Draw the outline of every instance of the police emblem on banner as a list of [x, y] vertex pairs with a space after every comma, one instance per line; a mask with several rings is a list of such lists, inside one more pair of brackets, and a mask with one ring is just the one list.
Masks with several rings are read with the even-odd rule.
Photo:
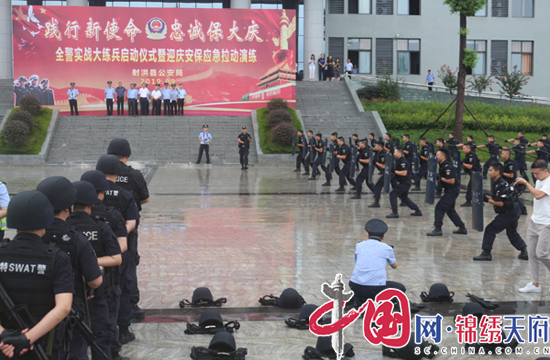
[[166, 38], [167, 28], [166, 23], [161, 19], [156, 17], [151, 19], [147, 22], [146, 29], [147, 38], [154, 40], [161, 40]]

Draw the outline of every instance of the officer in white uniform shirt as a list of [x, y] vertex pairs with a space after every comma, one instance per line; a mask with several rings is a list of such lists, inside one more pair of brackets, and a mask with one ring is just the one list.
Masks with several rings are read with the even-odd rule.
[[209, 126], [207, 125], [203, 125], [203, 132], [200, 133], [199, 138], [200, 143], [199, 154], [196, 164], [200, 164], [203, 152], [203, 150], [206, 154], [207, 164], [210, 164], [209, 151], [209, 143], [211, 142], [212, 138], [211, 134], [208, 132]]
[[70, 83], [71, 86], [72, 87], [68, 89], [67, 95], [69, 96], [69, 100], [71, 115], [79, 115], [78, 111], [77, 102], [77, 96], [79, 95], [79, 91], [75, 87], [75, 83], [74, 82]]

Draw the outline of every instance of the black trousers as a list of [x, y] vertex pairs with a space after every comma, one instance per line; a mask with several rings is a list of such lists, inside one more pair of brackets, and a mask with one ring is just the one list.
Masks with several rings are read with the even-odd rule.
[[113, 115], [113, 99], [106, 99], [107, 116], [108, 115]]
[[148, 115], [149, 107], [149, 102], [147, 98], [143, 97], [141, 97], [140, 100], [140, 105], [141, 115]]
[[520, 208], [516, 205], [512, 210], [505, 212], [507, 213], [498, 214], [493, 221], [486, 226], [483, 238], [482, 249], [490, 251], [492, 248], [497, 234], [505, 230], [510, 243], [518, 250], [522, 250], [527, 246], [517, 231], [518, 223], [520, 216]]
[[526, 179], [528, 182], [528, 177], [526, 171], [527, 170], [526, 161], [524, 160], [520, 160], [515, 162], [516, 170], [517, 168], [522, 178]]
[[163, 111], [163, 115], [171, 115], [171, 100], [169, 99], [165, 100], [163, 100], [163, 106], [164, 104]]
[[391, 281], [386, 281], [386, 285], [374, 286], [364, 285], [360, 285], [350, 281], [349, 284], [350, 289], [355, 293], [351, 301], [358, 305], [362, 305], [369, 299], [374, 300], [377, 295], [381, 292], [387, 289], [397, 289], [406, 292], [406, 289], [404, 285], [400, 283]]
[[315, 157], [312, 162], [311, 159], [311, 153], [309, 153], [307, 157], [304, 159], [304, 163], [305, 171], [309, 173], [310, 167], [315, 160]]
[[487, 161], [483, 166], [483, 176], [486, 177], [489, 168], [492, 163], [499, 162], [499, 155], [491, 155], [489, 159]]
[[[303, 154], [302, 156], [302, 151], [300, 151], [296, 158], [296, 169], [301, 169], [301, 165], [304, 165], [305, 167], [305, 160]], [[307, 159], [308, 154], [307, 152], [305, 156]], [[306, 167], [306, 171], [309, 171], [308, 167], [307, 169]]]
[[353, 73], [350, 71], [345, 71], [345, 72], [348, 76], [349, 79], [351, 79], [351, 76], [349, 76]]
[[346, 163], [344, 162], [339, 174], [339, 184], [341, 187], [345, 186], [348, 182], [353, 186], [355, 186], [355, 181], [350, 175], [352, 163], [351, 160]]
[[411, 186], [412, 185], [411, 180], [408, 179], [402, 182], [398, 182], [395, 178], [391, 180], [393, 189], [390, 193], [390, 202], [392, 211], [397, 212], [397, 198], [399, 197], [403, 203], [407, 205], [411, 210], [417, 210], [418, 206], [414, 202], [408, 198], [408, 194]]
[[152, 113], [152, 115], [160, 115], [161, 113], [161, 100], [159, 99], [155, 100], [154, 98], [153, 100]]
[[426, 162], [424, 163], [420, 163], [419, 170], [420, 171], [416, 174], [415, 175], [415, 185], [416, 187], [420, 187], [422, 177], [423, 178], [427, 178], [427, 173], [428, 163]]
[[239, 150], [240, 163], [242, 167], [247, 167], [248, 163], [248, 159], [249, 149], [248, 147], [240, 147]]
[[184, 115], [184, 98], [180, 99], [177, 99], [177, 115]]
[[358, 195], [359, 194], [360, 195], [362, 190], [362, 186], [363, 182], [367, 181], [368, 177], [368, 166], [364, 166], [359, 174], [355, 180], [355, 187]]
[[131, 115], [138, 115], [137, 106], [137, 99], [128, 99], [128, 114]]
[[445, 190], [445, 192], [436, 205], [435, 210], [435, 217], [434, 226], [439, 227], [443, 226], [443, 219], [446, 213], [456, 227], [465, 226], [455, 209], [455, 204], [461, 188], [454, 188], [452, 189]]
[[177, 115], [177, 102], [176, 100], [172, 100], [170, 106], [171, 107], [170, 110], [170, 115]]
[[75, 99], [73, 100], [69, 100], [71, 115], [79, 115], [78, 110], [77, 104], [77, 100]]
[[197, 163], [200, 163], [202, 158], [203, 152], [204, 151], [206, 155], [207, 163], [210, 163], [209, 150], [209, 145], [205, 144], [200, 144], [199, 153], [197, 161]]
[[120, 115], [124, 115], [124, 97], [117, 96], [117, 114]]
[[471, 202], [472, 198], [472, 181], [471, 174], [469, 174], [469, 181], [467, 187], [466, 194], [465, 198], [467, 202]]
[[374, 186], [374, 199], [376, 203], [378, 203], [381, 196], [381, 193], [384, 186], [384, 177], [382, 174]]
[[[323, 159], [322, 153], [319, 153], [312, 166], [312, 177], [316, 177], [317, 173], [320, 172], [318, 169], [322, 162], [322, 157]], [[324, 171], [324, 165], [320, 166], [322, 167]]]
[[[434, 82], [429, 82], [428, 85], [434, 85]], [[428, 90], [431, 91], [432, 91], [432, 87], [428, 87]]]

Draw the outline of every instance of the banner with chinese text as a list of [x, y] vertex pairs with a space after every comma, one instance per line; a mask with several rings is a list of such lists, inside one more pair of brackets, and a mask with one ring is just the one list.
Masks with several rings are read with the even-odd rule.
[[21, 94], [34, 94], [45, 104], [60, 110], [62, 115], [69, 112], [67, 91], [73, 81], [80, 93], [78, 100], [80, 114], [101, 115], [106, 113], [104, 90], [110, 80], [115, 88], [120, 81], [127, 90], [131, 83], [146, 83], [152, 92], [156, 83], [182, 84], [186, 92], [185, 115], [247, 115], [251, 110], [264, 106], [269, 99], [279, 97], [286, 99], [291, 106], [295, 107], [296, 33], [295, 10], [176, 9], [172, 8], [135, 8], [36, 6], [13, 6], [14, 100], [16, 105]]

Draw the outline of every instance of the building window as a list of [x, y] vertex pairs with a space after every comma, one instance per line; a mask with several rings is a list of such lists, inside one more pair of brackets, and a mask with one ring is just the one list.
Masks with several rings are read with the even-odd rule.
[[371, 0], [349, 0], [348, 7], [348, 13], [351, 14], [370, 14], [372, 13], [371, 6]]
[[512, 41], [512, 66], [513, 70], [517, 65], [517, 70], [521, 72], [524, 75], [532, 76], [533, 72], [533, 67], [532, 69], [533, 61], [533, 41]]
[[486, 75], [486, 41], [478, 40], [467, 40], [467, 49], [469, 49], [476, 52], [478, 56], [478, 61], [475, 68], [467, 68], [467, 74], [472, 75]]
[[504, 40], [491, 40], [491, 75], [494, 76], [498, 75], [498, 73], [504, 70], [507, 65], [508, 59], [508, 41]]
[[329, 9], [329, 13], [332, 14], [344, 14], [344, 0], [328, 0]]
[[398, 5], [397, 14], [400, 15], [420, 15], [420, 0], [398, 0]]
[[485, 3], [485, 5], [481, 9], [476, 12], [475, 16], [478, 17], [486, 17], [487, 15], [487, 3]]
[[492, 17], [508, 17], [508, 0], [492, 0]]
[[534, 15], [534, 0], [512, 0], [512, 17], [533, 17]]
[[298, 30], [297, 28], [298, 36], [298, 71], [304, 70], [304, 5], [299, 3], [298, 8]]
[[402, 40], [397, 40], [398, 71], [398, 74], [411, 74], [420, 75], [420, 40], [408, 40], [404, 39]]
[[[372, 59], [372, 39], [368, 38], [363, 39], [357, 38], [349, 38], [348, 41], [348, 57], [353, 65], [358, 67], [358, 72], [364, 74], [372, 74], [372, 67], [371, 63]], [[344, 64], [347, 63], [347, 59], [345, 59]]]
[[379, 75], [393, 74], [393, 38], [376, 38], [376, 74]]
[[379, 15], [393, 15], [393, 0], [376, 0], [376, 14]]

